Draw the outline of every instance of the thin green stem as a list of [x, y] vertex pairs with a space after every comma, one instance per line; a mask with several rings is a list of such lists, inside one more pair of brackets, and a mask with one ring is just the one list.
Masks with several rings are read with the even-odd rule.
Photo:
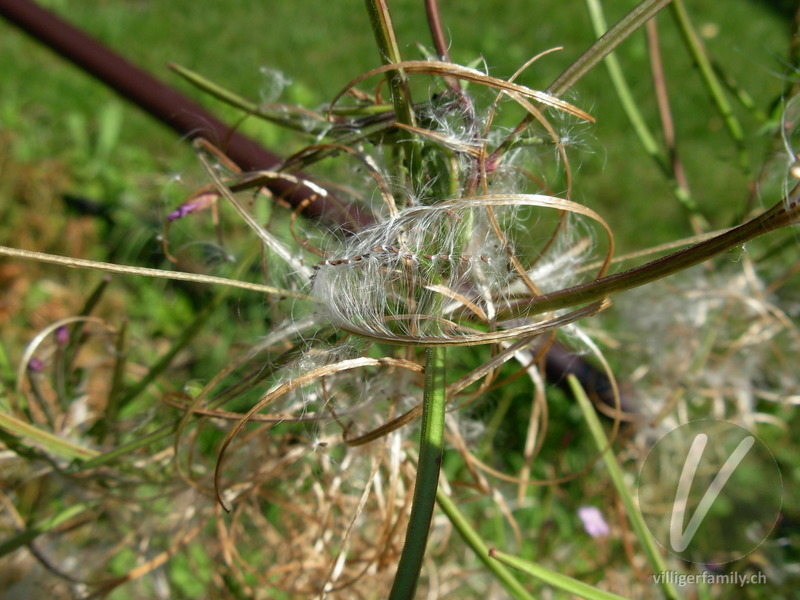
[[29, 544], [41, 535], [49, 532], [69, 521], [78, 517], [95, 507], [93, 502], [86, 502], [67, 507], [59, 513], [29, 526], [22, 532], [0, 543], [0, 557], [5, 556], [25, 545]]
[[485, 566], [491, 571], [498, 580], [513, 597], [519, 600], [533, 600], [533, 596], [529, 594], [522, 585], [500, 562], [491, 559], [489, 554], [490, 550], [478, 533], [473, 529], [466, 518], [456, 505], [445, 492], [439, 489], [436, 496], [437, 503], [464, 540], [472, 549]]
[[84, 461], [98, 456], [98, 451], [78, 445], [55, 434], [35, 426], [0, 409], [0, 429], [9, 433], [14, 436], [22, 439], [22, 443], [27, 446], [37, 446], [42, 447], [53, 456], [68, 460]]
[[105, 440], [112, 426], [116, 424], [119, 410], [119, 401], [124, 393], [124, 382], [128, 358], [128, 319], [123, 319], [115, 337], [115, 356], [111, 386], [108, 395], [108, 400], [104, 416], [95, 423], [90, 432], [95, 434], [102, 444]]
[[170, 62], [167, 66], [184, 79], [196, 87], [223, 102], [247, 113], [289, 129], [304, 133], [322, 133], [328, 130], [329, 122], [310, 111], [287, 112], [286, 107], [272, 108], [251, 101], [233, 92], [195, 72], [183, 66]]
[[562, 95], [620, 44], [666, 6], [672, 0], [645, 0], [638, 5], [599, 39], [574, 62], [548, 87], [547, 92], [558, 97]]
[[535, 314], [591, 302], [664, 278], [710, 259], [717, 255], [743, 244], [761, 235], [795, 223], [800, 219], [800, 184], [786, 198], [766, 212], [743, 224], [715, 237], [632, 269], [520, 302], [506, 310], [511, 314]]
[[94, 456], [88, 460], [79, 464], [73, 465], [71, 472], [87, 472], [101, 466], [106, 465], [133, 453], [138, 450], [166, 438], [174, 433], [180, 421], [175, 419], [175, 421], [159, 427], [153, 432], [141, 436], [130, 442], [115, 448], [105, 453]]
[[733, 111], [732, 107], [725, 94], [723, 84], [719, 81], [707, 52], [699, 36], [692, 25], [685, 7], [683, 0], [673, 0], [671, 9], [691, 55], [699, 70], [702, 78], [731, 136], [739, 150], [740, 165], [749, 172], [749, 162], [744, 143], [744, 134], [741, 126]]
[[[193, 427], [202, 421], [196, 415], [190, 414], [194, 421], [188, 422], [186, 416], [166, 424], [143, 436], [103, 454], [99, 455], [73, 467], [75, 472], [82, 471], [87, 471], [112, 462], [132, 453], [140, 449], [160, 441], [174, 434], [178, 431], [185, 432], [189, 427]], [[243, 388], [254, 385], [258, 382], [272, 375], [279, 369], [284, 367], [290, 362], [301, 354], [301, 345], [291, 349], [273, 361], [269, 369], [259, 365], [256, 377], [250, 376], [244, 377], [217, 397], [213, 402], [209, 403], [208, 408], [212, 409], [221, 406], [232, 398], [240, 394]], [[320, 339], [325, 339], [324, 330], [320, 334]]]
[[623, 597], [546, 568], [534, 563], [492, 548], [488, 556], [540, 580], [544, 583], [578, 597], [590, 600], [628, 600]]
[[[666, 6], [672, 0], [644, 0], [594, 43], [576, 60], [551, 83], [546, 92], [556, 97], [560, 97], [576, 84], [583, 77], [620, 44]], [[504, 141], [495, 153], [506, 151], [518, 134], [522, 132], [533, 119], [533, 115], [527, 115]]]
[[[407, 181], [411, 184], [413, 189], [420, 189], [424, 183], [421, 144], [414, 136], [408, 136], [399, 130], [388, 139], [394, 156], [393, 164], [398, 170], [394, 173], [398, 182]], [[387, 0], [364, 0], [382, 61], [386, 65], [398, 64], [402, 61], [388, 6]], [[386, 77], [391, 93], [391, 98], [397, 122], [411, 127], [417, 126], [407, 74], [403, 69], [398, 68], [386, 72]], [[396, 189], [400, 197], [401, 189]]]
[[[366, 7], [383, 63], [388, 65], [402, 62], [397, 41], [386, 0], [365, 0]], [[400, 122], [410, 126], [415, 126], [415, 122], [407, 77], [401, 69], [387, 71], [386, 77], [391, 91], [392, 101], [395, 107], [396, 119]]]
[[[676, 197], [701, 224], [704, 229], [708, 224], [699, 212], [699, 208], [687, 189], [680, 184], [670, 166], [659, 144], [647, 125], [624, 75], [623, 69], [614, 53], [609, 53], [604, 60], [613, 87], [627, 116], [633, 127], [635, 133], [647, 155], [654, 161], [668, 179]], [[607, 25], [600, 0], [586, 0], [587, 6], [595, 33], [601, 37], [606, 30]]]
[[[623, 73], [623, 69], [614, 53], [610, 53], [603, 59], [614, 88], [625, 112], [634, 128], [635, 132], [645, 151], [662, 169], [669, 176], [669, 169], [656, 140], [646, 123], [639, 109]], [[600, 37], [607, 31], [607, 25], [601, 4], [599, 0], [585, 0], [595, 34]]]
[[202, 310], [171, 347], [150, 369], [147, 374], [114, 403], [116, 411], [122, 410], [125, 406], [138, 396], [167, 369], [179, 352], [183, 350], [200, 331], [227, 295], [228, 289], [223, 289]]
[[[592, 404], [575, 376], [569, 374], [568, 381], [571, 389], [578, 403], [596, 446], [603, 454], [602, 458], [613, 484], [626, 510], [626, 514], [654, 572], [659, 573], [666, 573], [667, 567], [659, 552], [629, 489], [624, 480], [623, 474], [618, 464]], [[665, 596], [671, 600], [677, 600], [679, 596], [673, 584], [665, 581], [661, 584]]]
[[425, 384], [424, 389], [422, 427], [419, 458], [411, 513], [404, 546], [390, 596], [390, 600], [409, 600], [414, 598], [424, 557], [437, 491], [442, 458], [445, 422], [446, 390], [445, 352], [443, 348], [427, 348], [426, 353]]

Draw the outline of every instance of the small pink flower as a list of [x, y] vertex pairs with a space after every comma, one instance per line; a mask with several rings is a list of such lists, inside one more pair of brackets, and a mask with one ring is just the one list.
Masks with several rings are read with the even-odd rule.
[[584, 528], [589, 535], [594, 538], [605, 537], [610, 534], [610, 528], [599, 509], [593, 506], [583, 506], [578, 509], [577, 513], [583, 524]]
[[65, 326], [62, 325], [56, 329], [55, 333], [55, 337], [57, 344], [62, 345], [62, 346], [67, 344], [69, 340], [69, 329]]
[[29, 359], [27, 366], [28, 370], [32, 372], [42, 372], [45, 367], [45, 363], [40, 359], [34, 356]]
[[216, 193], [203, 193], [191, 199], [167, 215], [167, 221], [173, 221], [182, 218], [198, 210], [202, 210], [211, 205], [218, 196]]

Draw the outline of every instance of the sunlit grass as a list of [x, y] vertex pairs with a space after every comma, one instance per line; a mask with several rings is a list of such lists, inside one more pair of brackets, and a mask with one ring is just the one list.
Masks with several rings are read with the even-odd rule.
[[[64, 442], [16, 430], [24, 444], [9, 443], [9, 482], [19, 497], [17, 529], [42, 523], [55, 532], [65, 522], [84, 524], [74, 507], [91, 512], [98, 532], [125, 533], [141, 554], [119, 548], [108, 569], [92, 577], [131, 576], [139, 593], [155, 596], [168, 584], [188, 597], [201, 597], [213, 588], [242, 598], [263, 592], [266, 580], [292, 597], [307, 597], [326, 576], [370, 580], [365, 597], [390, 586], [410, 495], [417, 433], [413, 425], [352, 453], [340, 445], [341, 438], [362, 435], [415, 406], [422, 392], [421, 378], [398, 376], [396, 387], [383, 388], [378, 374], [401, 363], [367, 362], [363, 387], [338, 375], [344, 412], [321, 425], [284, 423], [286, 411], [244, 426], [238, 437], [226, 437], [236, 419], [257, 403], [266, 388], [289, 381], [278, 369], [289, 363], [295, 376], [323, 366], [327, 355], [346, 361], [365, 346], [303, 321], [309, 313], [295, 300], [117, 276], [95, 310], [115, 332], [67, 368], [55, 359], [67, 351], [51, 338], [41, 348], [55, 362], [52, 378], [67, 377], [66, 387], [3, 397], [3, 406], [30, 415], [34, 425], [60, 431]], [[31, 61], [54, 74], [46, 83], [18, 59], [19, 93], [5, 98], [0, 194], [19, 200], [6, 206], [0, 232], [7, 243], [63, 255], [209, 273], [257, 282], [290, 282], [293, 272], [272, 259], [258, 260], [255, 236], [225, 207], [220, 228], [204, 213], [174, 224], [169, 246], [182, 260], [176, 268], [166, 261], [158, 238], [166, 215], [209, 179], [190, 150], [103, 91], [57, 61], [37, 48]], [[541, 414], [544, 388], [508, 364], [487, 381], [487, 399], [451, 413], [443, 471], [462, 510], [474, 521], [481, 536], [553, 571], [634, 596], [654, 591], [631, 566], [629, 531], [605, 473], [592, 467], [598, 456], [584, 430], [584, 419], [570, 397], [547, 388], [548, 414]], [[362, 9], [335, 4], [328, 13], [284, 2], [266, 12], [261, 3], [248, 2], [232, 8], [211, 5], [204, 11], [142, 3], [109, 3], [106, 10], [71, 7], [69, 16], [178, 87], [185, 85], [161, 67], [167, 60], [180, 63], [256, 101], [269, 84], [257, 68], [276, 65], [295, 81], [280, 100], [316, 107], [377, 62]], [[580, 182], [574, 199], [602, 213], [625, 251], [691, 234], [688, 219], [620, 116], [603, 72], [597, 68], [568, 99], [600, 119], [594, 130], [569, 120], [558, 124], [579, 150], [573, 159]], [[588, 20], [539, 2], [543, 34], [525, 6], [523, 19], [511, 9], [444, 7], [456, 60], [466, 63], [484, 53], [492, 75], [506, 76], [551, 42], [568, 47], [537, 62], [520, 81], [541, 90], [590, 42]], [[697, 86], [678, 85], [672, 111], [679, 117], [680, 148], [701, 209], [716, 228], [747, 212], [751, 174], [735, 165], [736, 152]], [[0, 276], [13, 287], [4, 329], [3, 354], [15, 363], [26, 341], [55, 320], [78, 313], [102, 276], [3, 260]], [[781, 87], [765, 52], [757, 68], [737, 55], [753, 42], [735, 28], [748, 20], [782, 51], [786, 41], [774, 17], [747, 3], [696, 18], [701, 25], [722, 23], [719, 35], [742, 40], [732, 50], [707, 39], [716, 56], [766, 109]], [[68, 435], [85, 435], [75, 410], [101, 415], [111, 405], [120, 419], [91, 429], [121, 454], [90, 458], [119, 471], [111, 490], [99, 479], [54, 495], [29, 472], [46, 461], [19, 460], [43, 447], [71, 477], [83, 477]], [[609, 327], [587, 325], [629, 370], [620, 374], [658, 389], [659, 367], [678, 356], [646, 347], [652, 331], [670, 331], [666, 309], [660, 322], [646, 322], [626, 341], [625, 314]], [[451, 526], [435, 519], [424, 586], [451, 585], [453, 597], [471, 597], [487, 581], [476, 560], [446, 544]], [[690, 375], [724, 365], [737, 341], [718, 337], [730, 313], [744, 310], [734, 303], [721, 309], [693, 352]], [[115, 226], [96, 218], [62, 215], [61, 193], [82, 193], [93, 201], [114, 206]], [[417, 58], [411, 40], [428, 40], [418, 8], [397, 5], [396, 22], [405, 58]], [[614, 538], [594, 541], [581, 529], [576, 510], [588, 501], [602, 506]], [[283, 155], [299, 148], [297, 140], [251, 118], [241, 126]], [[450, 384], [492, 358], [484, 347], [451, 352]], [[669, 76], [682, 82], [694, 76], [678, 56], [677, 36], [662, 17]], [[251, 209], [289, 245], [287, 213], [259, 198]], [[284, 405], [293, 414], [327, 410], [326, 394], [301, 388]], [[758, 165], [776, 137], [743, 112]], [[696, 383], [697, 412], [727, 402], [726, 387]], [[634, 74], [646, 72], [642, 40], [635, 38], [620, 50], [622, 62]], [[222, 516], [212, 480], [220, 445], [230, 443], [216, 491], [233, 504], [232, 517]], [[36, 374], [4, 370], [4, 386], [32, 392]], [[792, 423], [791, 408], [759, 405], [765, 423]], [[791, 364], [792, 356], [779, 341], [761, 364]], [[779, 574], [784, 556], [770, 546], [756, 557]], [[554, 479], [589, 469], [582, 477], [557, 485], [525, 488], [525, 482]], [[149, 376], [154, 384], [133, 397], [113, 393]], [[788, 469], [796, 446], [780, 436], [774, 442]], [[211, 418], [180, 418], [201, 397], [215, 400], [201, 406]], [[78, 528], [77, 545], [89, 556], [103, 552]], [[783, 260], [771, 267], [766, 282], [793, 275]], [[349, 330], [379, 336], [396, 333], [359, 322]], [[775, 255], [766, 240], [749, 246], [755, 257]], [[788, 389], [792, 381], [777, 373], [763, 388]], [[2, 37], [15, 52], [33, 46], [13, 34]], [[777, 325], [765, 312], [744, 333]], [[375, 362], [394, 350], [377, 343], [368, 352]], [[91, 387], [91, 373], [108, 373], [106, 388]], [[297, 320], [300, 333], [279, 331], [284, 317]], [[792, 304], [792, 279], [774, 291]], [[749, 273], [763, 266], [748, 259], [732, 268]], [[642, 77], [633, 77], [634, 93], [649, 97]], [[329, 177], [358, 172], [347, 167], [320, 171]], [[421, 352], [412, 347], [401, 358], [420, 364]], [[162, 371], [153, 368], [168, 351], [175, 359]], [[356, 401], [370, 392], [380, 401], [365, 408]], [[378, 564], [385, 570], [365, 575], [359, 565]], [[233, 122], [236, 112], [205, 99]], [[219, 567], [197, 584], [192, 572]], [[740, 258], [731, 255], [718, 262], [721, 272]], [[9, 539], [21, 546], [29, 538], [9, 530]], [[533, 449], [537, 430], [544, 442], [535, 460]], [[230, 366], [231, 371], [209, 388], [211, 377]], [[794, 254], [792, 234], [777, 239]], [[321, 543], [321, 528], [330, 527], [330, 545]], [[492, 471], [524, 475], [506, 482]], [[232, 264], [229, 257], [250, 257], [252, 264]], [[296, 251], [311, 265], [324, 259]], [[443, 281], [456, 269], [440, 265]], [[687, 372], [669, 363], [676, 380]], [[185, 482], [174, 473], [173, 461], [180, 465]], [[124, 585], [112, 597], [129, 597]], [[319, 266], [333, 273], [342, 263]], [[766, 205], [778, 200], [764, 189]], [[301, 232], [316, 241], [314, 227]], [[655, 124], [652, 107], [640, 100]], [[72, 505], [85, 495], [93, 502]]]

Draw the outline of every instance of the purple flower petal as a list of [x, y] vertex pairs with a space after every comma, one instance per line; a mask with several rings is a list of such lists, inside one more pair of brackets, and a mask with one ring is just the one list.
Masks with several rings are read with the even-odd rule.
[[583, 524], [584, 528], [589, 535], [594, 538], [605, 537], [610, 534], [610, 528], [599, 509], [593, 506], [583, 506], [578, 509], [577, 513]]
[[35, 372], [39, 372], [43, 371], [45, 367], [44, 362], [40, 359], [36, 357], [32, 357], [28, 362], [27, 367], [29, 371]]
[[56, 329], [55, 334], [55, 339], [57, 344], [62, 345], [66, 345], [69, 340], [69, 329], [65, 326], [62, 325]]
[[218, 194], [212, 193], [206, 193], [196, 197], [190, 201], [185, 203], [167, 215], [167, 221], [173, 221], [182, 218], [196, 211], [208, 207], [216, 198]]

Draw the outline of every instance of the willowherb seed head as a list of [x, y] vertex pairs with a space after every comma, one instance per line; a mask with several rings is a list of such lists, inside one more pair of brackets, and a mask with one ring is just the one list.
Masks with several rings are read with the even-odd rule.
[[455, 204], [411, 207], [393, 217], [364, 231], [346, 244], [341, 255], [330, 258], [317, 265], [313, 286], [314, 294], [322, 299], [326, 314], [333, 323], [347, 329], [361, 330], [374, 337], [401, 335], [431, 336], [455, 333], [449, 306], [453, 302], [446, 293], [461, 294], [472, 302], [482, 303], [476, 281], [482, 281], [493, 289], [504, 286], [508, 277], [508, 260], [499, 239], [476, 235], [484, 226], [467, 200], [461, 207]]
[[387, 220], [364, 230], [349, 240], [338, 252], [315, 266], [312, 287], [313, 295], [319, 300], [326, 319], [337, 326], [364, 336], [397, 343], [434, 343], [443, 339], [471, 343], [481, 336], [481, 324], [498, 323], [496, 316], [517, 299], [549, 289], [548, 279], [562, 279], [565, 273], [574, 271], [568, 261], [553, 269], [557, 259], [541, 255], [555, 250], [561, 256], [569, 256], [557, 238], [532, 239], [531, 230], [520, 216], [520, 211], [530, 208], [569, 206], [566, 201], [538, 195], [510, 195], [472, 197], [403, 209]]

